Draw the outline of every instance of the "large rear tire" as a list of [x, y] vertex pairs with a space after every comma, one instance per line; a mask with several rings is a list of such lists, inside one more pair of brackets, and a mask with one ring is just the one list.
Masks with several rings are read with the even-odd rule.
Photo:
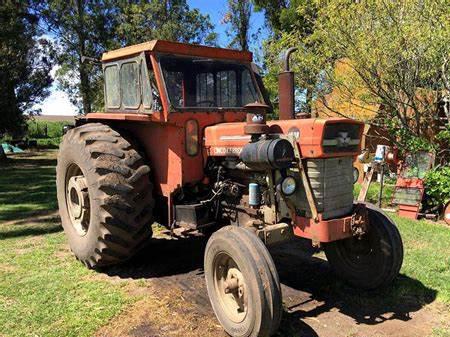
[[245, 229], [233, 226], [227, 226], [214, 233], [210, 238], [206, 247], [204, 264], [207, 289], [213, 309], [219, 321], [227, 333], [234, 337], [255, 337], [270, 336], [277, 330], [280, 323], [282, 311], [282, 302], [280, 285], [274, 263], [263, 243], [252, 233]]
[[116, 264], [128, 259], [136, 253], [152, 235], [153, 209], [154, 203], [149, 175], [150, 167], [145, 164], [141, 155], [116, 131], [104, 124], [92, 123], [72, 129], [64, 136], [58, 156], [57, 173], [57, 190], [59, 209], [63, 227], [71, 249], [78, 259], [88, 267], [93, 268]]
[[325, 244], [324, 247], [327, 258], [331, 266], [342, 279], [353, 286], [369, 290], [385, 286], [391, 283], [398, 274], [400, 270], [403, 260], [403, 246], [400, 234], [394, 223], [378, 208], [370, 204], [366, 204], [369, 221], [369, 226], [368, 233], [364, 234], [361, 238], [354, 237]]

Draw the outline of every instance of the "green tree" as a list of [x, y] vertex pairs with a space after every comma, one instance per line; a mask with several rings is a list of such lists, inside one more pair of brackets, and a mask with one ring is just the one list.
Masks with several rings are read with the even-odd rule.
[[82, 56], [100, 57], [102, 52], [114, 46], [114, 31], [116, 23], [115, 19], [118, 13], [112, 1], [106, 1], [96, 0], [92, 1], [84, 0], [51, 0], [44, 2], [40, 2], [36, 7], [36, 12], [40, 14], [50, 32], [55, 38], [58, 48], [58, 60], [59, 68], [56, 75], [61, 89], [67, 92], [72, 103], [79, 108], [80, 113], [90, 113], [94, 105], [98, 109], [102, 98], [101, 70], [96, 64], [82, 62]]
[[298, 30], [302, 31], [304, 36], [310, 35], [312, 33], [314, 26], [314, 20], [317, 15], [317, 5], [316, 1], [306, 0], [252, 0], [255, 5], [255, 10], [264, 12], [266, 21], [271, 28], [275, 36], [278, 36], [283, 33], [290, 32], [294, 30]]
[[228, 5], [227, 11], [223, 17], [222, 22], [228, 25], [227, 35], [231, 38], [229, 45], [229, 47], [233, 48], [237, 48], [241, 50], [248, 51], [249, 49], [250, 27], [250, 22], [252, 11], [252, 4], [250, 0], [228, 0], [227, 7]]
[[397, 1], [375, 0], [360, 2], [348, 0], [332, 0], [321, 8], [312, 39], [317, 46], [313, 55], [324, 56], [330, 61], [339, 59], [347, 64], [351, 71], [344, 78], [331, 71], [325, 74], [330, 84], [346, 95], [348, 101], [361, 105], [380, 105], [379, 122], [389, 130], [393, 140], [400, 141], [401, 145], [407, 147], [423, 147], [423, 140], [435, 141], [429, 137], [435, 135], [430, 130], [434, 123], [439, 103], [446, 88], [443, 79], [449, 70], [447, 61], [450, 55], [450, 0], [403, 0]]
[[309, 37], [313, 34], [319, 6], [319, 0], [279, 0], [275, 1], [267, 0], [253, 0], [256, 10], [260, 10], [264, 12], [267, 24], [271, 28], [272, 32], [271, 36], [264, 42], [264, 48], [267, 73], [265, 77], [265, 83], [270, 93], [273, 100], [277, 101], [278, 85], [277, 75], [282, 69], [281, 55], [285, 49], [292, 47], [299, 47], [299, 50], [292, 56], [293, 60], [293, 70], [296, 71], [297, 100], [296, 105], [299, 106], [301, 111], [307, 112], [311, 112], [312, 103], [323, 86], [323, 81], [321, 63], [318, 63], [316, 59], [309, 57], [310, 51], [315, 48], [315, 44]]
[[[347, 103], [343, 108], [331, 107], [338, 114], [346, 116], [348, 104], [362, 108], [380, 107], [379, 119], [371, 123], [384, 125], [393, 141], [398, 141], [400, 146], [413, 149], [435, 147], [431, 128], [434, 123], [439, 102], [448, 90], [444, 80], [449, 73], [448, 60], [450, 56], [450, 0], [401, 0], [397, 1], [377, 0], [364, 1], [344, 0], [311, 0], [314, 15], [305, 15], [305, 1], [296, 8], [297, 14], [305, 17], [310, 27], [306, 30], [300, 26], [293, 25], [291, 30], [282, 30], [277, 38], [267, 43], [269, 69], [277, 69], [280, 63], [277, 57], [283, 49], [289, 46], [303, 46], [294, 56], [294, 68], [297, 72], [301, 88], [311, 85], [312, 103], [320, 99], [327, 105], [326, 95], [332, 90], [337, 90]], [[337, 62], [346, 66], [349, 70], [343, 73], [336, 70]]]
[[191, 9], [185, 0], [131, 0], [127, 1], [123, 0], [117, 0], [116, 5], [119, 12], [116, 30], [117, 37], [121, 45], [127, 45], [139, 43], [154, 39], [161, 39], [186, 43], [216, 45], [217, 34], [213, 31], [214, 27], [211, 23], [209, 15], [204, 15], [197, 8]]
[[38, 26], [38, 17], [29, 10], [30, 3], [26, 1], [1, 1], [0, 6], [0, 103], [2, 108], [0, 115], [0, 135], [7, 133], [13, 136], [19, 136], [25, 127], [25, 120], [24, 113], [38, 113], [36, 107], [49, 93], [48, 89], [52, 82], [51, 76], [49, 74], [52, 67], [52, 48], [47, 40], [38, 37], [41, 33]]
[[[255, 10], [260, 11], [264, 11], [266, 21], [269, 25], [273, 31], [277, 33], [281, 31], [282, 24], [281, 23], [281, 11], [289, 10], [290, 6], [289, 0], [252, 0], [255, 6]], [[295, 12], [295, 8], [293, 11]]]

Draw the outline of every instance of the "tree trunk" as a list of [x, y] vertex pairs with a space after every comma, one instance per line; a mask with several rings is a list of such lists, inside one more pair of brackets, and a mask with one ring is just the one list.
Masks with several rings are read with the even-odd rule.
[[7, 158], [2, 146], [1, 145], [0, 143], [0, 162], [6, 160]]
[[249, 45], [248, 40], [249, 36], [249, 31], [250, 27], [249, 27], [251, 12], [250, 4], [246, 1], [241, 1], [243, 2], [238, 2], [239, 21], [240, 21], [238, 30], [239, 32], [239, 40], [240, 46], [242, 51], [248, 51], [249, 49]]
[[[312, 114], [312, 106], [313, 100], [312, 93], [312, 89], [306, 89], [306, 98], [305, 100], [306, 110], [305, 112], [309, 114]], [[315, 118], [319, 116], [310, 116], [313, 117]]]
[[[91, 112], [91, 95], [90, 91], [91, 91], [88, 74], [87, 73], [86, 68], [86, 64], [82, 63], [80, 58], [80, 89], [82, 98], [83, 108], [83, 114], [86, 114]], [[81, 49], [84, 50], [84, 48]]]
[[85, 44], [86, 40], [84, 22], [85, 8], [85, 4], [83, 0], [77, 0], [77, 33], [78, 37], [79, 57], [80, 84], [80, 90], [82, 99], [83, 109], [83, 114], [87, 114], [91, 112], [91, 90], [90, 86], [89, 77], [86, 64], [81, 62], [81, 57], [85, 56], [86, 50], [86, 46]]

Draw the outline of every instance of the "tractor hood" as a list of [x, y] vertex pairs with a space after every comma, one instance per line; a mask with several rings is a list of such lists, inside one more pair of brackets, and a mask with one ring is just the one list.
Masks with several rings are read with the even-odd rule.
[[[334, 118], [330, 119], [307, 119], [277, 120], [268, 122], [269, 130], [269, 134], [275, 137], [280, 136], [292, 136], [296, 138], [300, 146], [301, 154], [303, 158], [321, 158], [345, 156], [354, 156], [360, 153], [361, 141], [364, 125], [365, 124], [351, 119], [339, 118]], [[250, 136], [245, 134], [244, 129], [246, 123], [224, 123], [211, 126], [205, 128], [205, 133], [204, 144], [207, 155], [212, 156], [238, 156], [246, 144], [250, 142]]]

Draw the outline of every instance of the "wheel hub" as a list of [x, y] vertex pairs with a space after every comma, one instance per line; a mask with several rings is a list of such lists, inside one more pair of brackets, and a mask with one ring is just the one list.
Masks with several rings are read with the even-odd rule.
[[233, 294], [233, 296], [235, 296], [239, 303], [243, 303], [243, 301], [245, 290], [245, 286], [244, 279], [242, 274], [239, 270], [235, 268], [232, 268], [228, 270], [226, 281], [224, 283], [224, 290], [225, 294]]
[[83, 175], [79, 175], [77, 176], [72, 176], [68, 181], [66, 194], [67, 206], [69, 215], [73, 225], [75, 229], [80, 236], [84, 236], [87, 232], [89, 225], [89, 196], [87, 182]]
[[216, 282], [215, 284], [217, 293], [224, 311], [232, 321], [239, 323], [243, 321], [247, 314], [247, 298], [245, 278], [232, 258], [227, 255], [222, 255], [216, 265]]

